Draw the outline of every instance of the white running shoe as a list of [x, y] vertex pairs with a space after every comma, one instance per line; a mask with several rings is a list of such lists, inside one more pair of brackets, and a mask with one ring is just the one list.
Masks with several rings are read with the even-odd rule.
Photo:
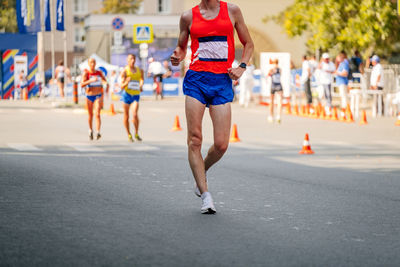
[[[194, 185], [195, 187], [194, 192], [196, 196], [201, 197], [201, 193], [198, 187], [196, 181]], [[207, 174], [206, 175], [206, 183], [208, 183]]]
[[276, 122], [280, 124], [281, 122], [281, 118], [280, 117], [276, 117]]
[[201, 213], [204, 214], [215, 214], [216, 212], [215, 206], [214, 205], [213, 200], [210, 193], [208, 192], [204, 192], [201, 196], [202, 202]]
[[272, 116], [268, 116], [268, 121], [269, 123], [273, 123], [273, 117]]

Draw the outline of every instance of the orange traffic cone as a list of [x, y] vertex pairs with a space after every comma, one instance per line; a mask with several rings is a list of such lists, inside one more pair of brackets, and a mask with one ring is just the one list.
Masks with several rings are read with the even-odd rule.
[[331, 120], [336, 121], [338, 121], [339, 120], [338, 115], [337, 108], [335, 108], [337, 107], [333, 108], [333, 112], [331, 118]]
[[364, 109], [362, 112], [362, 116], [360, 121], [359, 124], [360, 125], [364, 125], [368, 124], [366, 115], [366, 111]]
[[306, 133], [303, 144], [303, 148], [302, 149], [299, 153], [300, 154], [314, 154], [314, 151], [311, 150], [311, 147], [309, 141], [309, 137], [308, 133]]
[[354, 121], [352, 113], [350, 107], [350, 106], [348, 103], [346, 110], [346, 114], [347, 120], [345, 120], [349, 123], [353, 123]]
[[319, 119], [325, 119], [326, 117], [326, 113], [324, 108], [322, 106], [320, 114]]
[[238, 136], [237, 125], [235, 124], [233, 124], [233, 127], [231, 135], [229, 142], [233, 143], [236, 142], [240, 142], [240, 140]]
[[114, 105], [115, 104], [111, 103], [109, 111], [109, 115], [113, 116], [117, 114], [115, 111], [114, 106]]
[[289, 104], [288, 102], [286, 109], [287, 107], [286, 112], [287, 115], [292, 115], [291, 106], [290, 102]]
[[397, 120], [395, 124], [396, 126], [400, 126], [400, 111], [397, 117]]
[[298, 116], [299, 114], [299, 110], [298, 105], [295, 105], [294, 108], [293, 115]]
[[346, 116], [346, 110], [343, 108], [342, 107], [340, 114], [340, 116], [339, 121], [344, 122], [346, 122], [347, 121]]
[[181, 131], [182, 129], [180, 125], [179, 118], [179, 117], [180, 116], [176, 115], [173, 128], [172, 127], [171, 131]]

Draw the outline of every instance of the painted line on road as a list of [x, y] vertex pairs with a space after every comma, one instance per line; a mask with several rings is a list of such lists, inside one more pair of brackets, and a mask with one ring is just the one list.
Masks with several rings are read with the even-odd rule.
[[86, 143], [67, 143], [66, 145], [80, 152], [104, 152], [104, 150], [100, 148], [90, 144]]
[[8, 143], [7, 146], [13, 149], [20, 151], [40, 151], [43, 150], [33, 145], [26, 143]]

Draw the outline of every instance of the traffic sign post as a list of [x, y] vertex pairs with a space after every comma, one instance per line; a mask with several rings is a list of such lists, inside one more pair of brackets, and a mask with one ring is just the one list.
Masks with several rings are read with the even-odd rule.
[[135, 24], [133, 27], [133, 41], [135, 44], [142, 43], [152, 43], [153, 41], [153, 25], [151, 24]]
[[123, 19], [119, 17], [115, 17], [112, 21], [112, 28], [115, 30], [122, 30], [124, 27], [124, 23]]

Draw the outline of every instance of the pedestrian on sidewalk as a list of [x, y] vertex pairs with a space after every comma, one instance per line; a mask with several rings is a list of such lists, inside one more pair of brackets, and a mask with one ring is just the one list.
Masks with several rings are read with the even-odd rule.
[[321, 62], [319, 66], [320, 72], [320, 82], [323, 88], [325, 100], [326, 101], [325, 110], [328, 116], [330, 113], [332, 106], [332, 94], [331, 94], [333, 78], [333, 74], [335, 71], [335, 67], [334, 63], [330, 60], [330, 57], [328, 53], [323, 53]]
[[[370, 81], [371, 90], [376, 90], [383, 91], [384, 87], [384, 73], [382, 65], [380, 64], [380, 60], [379, 56], [375, 55], [371, 58], [371, 62], [373, 66], [371, 74]], [[382, 95], [381, 102], [381, 111], [383, 113], [378, 115], [383, 115], [384, 106], [383, 97]], [[378, 107], [378, 102], [377, 102], [373, 104]], [[378, 101], [378, 97], [377, 100]]]
[[343, 115], [347, 106], [348, 100], [348, 85], [349, 81], [348, 76], [350, 71], [349, 66], [349, 61], [348, 61], [346, 52], [342, 51], [341, 51], [338, 57], [339, 63], [339, 65], [335, 73], [336, 75], [336, 84], [339, 88], [339, 92], [341, 99], [342, 116]]
[[311, 84], [311, 80], [312, 74], [311, 69], [307, 55], [304, 55], [303, 57], [302, 70], [301, 79], [301, 83], [303, 86], [305, 93], [306, 97], [307, 105], [309, 108], [312, 104], [312, 99]]

